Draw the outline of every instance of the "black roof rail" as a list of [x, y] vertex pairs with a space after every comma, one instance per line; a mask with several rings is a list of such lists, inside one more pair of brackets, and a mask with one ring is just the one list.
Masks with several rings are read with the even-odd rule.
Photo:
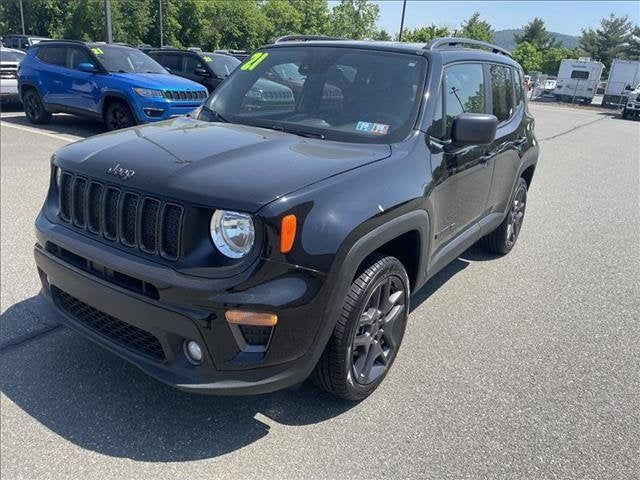
[[307, 35], [297, 34], [295, 35], [288, 35], [280, 37], [273, 42], [276, 44], [286, 42], [294, 42], [317, 41], [342, 40], [345, 38], [336, 37], [332, 36], [318, 35]]
[[425, 45], [424, 49], [429, 50], [435, 50], [450, 47], [460, 47], [462, 48], [466, 45], [490, 49], [492, 53], [501, 54], [513, 58], [511, 52], [496, 45], [487, 42], [471, 39], [455, 37], [447, 37], [443, 38], [439, 38], [431, 40]]
[[88, 42], [81, 41], [79, 40], [63, 39], [44, 39], [38, 42], [39, 43], [49, 43], [54, 42], [65, 43], [69, 43], [77, 45], [84, 45]]

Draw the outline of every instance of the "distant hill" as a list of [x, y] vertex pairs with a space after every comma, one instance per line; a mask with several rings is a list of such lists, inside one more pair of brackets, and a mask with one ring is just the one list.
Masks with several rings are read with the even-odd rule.
[[[517, 46], [514, 39], [514, 34], [522, 34], [522, 29], [507, 29], [507, 30], [494, 31], [494, 43], [499, 46], [508, 50], [511, 51]], [[561, 42], [562, 45], [568, 48], [574, 48], [579, 46], [579, 37], [553, 32], [552, 33], [557, 41]]]

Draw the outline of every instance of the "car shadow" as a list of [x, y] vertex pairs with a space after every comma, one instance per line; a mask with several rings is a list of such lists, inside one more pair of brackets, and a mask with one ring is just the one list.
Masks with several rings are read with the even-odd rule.
[[[52, 431], [78, 446], [107, 455], [142, 461], [179, 462], [216, 457], [242, 448], [266, 436], [274, 423], [292, 426], [315, 424], [342, 414], [358, 404], [336, 399], [307, 382], [298, 388], [265, 395], [240, 397], [205, 396], [182, 392], [156, 381], [122, 359], [103, 350], [66, 327], [44, 330], [33, 337], [0, 349], [0, 370], [1, 390], [11, 402]], [[22, 321], [26, 308], [33, 311], [38, 302], [34, 297], [9, 307], [1, 316], [0, 323], [10, 330], [13, 323]]]
[[[34, 328], [32, 335], [22, 336], [15, 341], [5, 341], [0, 348], [0, 389], [11, 402], [52, 431], [78, 446], [106, 455], [150, 462], [182, 462], [216, 457], [242, 448], [268, 435], [273, 424], [292, 426], [316, 424], [341, 415], [359, 404], [336, 399], [307, 382], [297, 388], [264, 395], [239, 397], [205, 396], [183, 392], [158, 382], [124, 360], [100, 348], [66, 327], [55, 327], [56, 321], [38, 297], [33, 297], [10, 306], [0, 317], [4, 332], [16, 330], [17, 322], [25, 322], [25, 314], [42, 323], [42, 328]], [[450, 263], [411, 297], [412, 311], [417, 308], [455, 275], [469, 266], [472, 255], [467, 253]]]
[[85, 138], [102, 133], [106, 131], [104, 125], [98, 121], [77, 116], [64, 114], [53, 114], [51, 122], [43, 125], [32, 124], [28, 119], [24, 113], [15, 115], [14, 113], [19, 113], [23, 110], [19, 107], [10, 107], [10, 109], [3, 109], [1, 113], [9, 113], [9, 115], [3, 115], [1, 120], [9, 124], [28, 127], [40, 130], [46, 133], [69, 135]]

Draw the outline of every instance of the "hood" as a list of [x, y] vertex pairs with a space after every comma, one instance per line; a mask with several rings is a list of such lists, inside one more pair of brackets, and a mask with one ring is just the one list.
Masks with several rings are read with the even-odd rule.
[[134, 87], [138, 87], [161, 90], [165, 89], [174, 90], [204, 90], [204, 87], [198, 83], [175, 75], [170, 74], [126, 73], [110, 73], [109, 76]]
[[[231, 209], [253, 213], [277, 198], [326, 178], [389, 156], [392, 152], [389, 145], [344, 143], [304, 138], [287, 133], [260, 128], [234, 124], [204, 122], [184, 117], [180, 117], [167, 121], [100, 135], [64, 147], [56, 153], [61, 167], [131, 189], [152, 193], [177, 200], [218, 208]], [[105, 172], [118, 165], [123, 169], [136, 171], [125, 181]]]

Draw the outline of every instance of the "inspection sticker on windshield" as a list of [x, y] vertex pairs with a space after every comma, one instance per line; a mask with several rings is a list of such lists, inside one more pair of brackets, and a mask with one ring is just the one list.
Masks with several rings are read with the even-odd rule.
[[369, 122], [359, 121], [356, 126], [357, 131], [370, 133], [376, 135], [386, 135], [389, 129], [389, 125]]

